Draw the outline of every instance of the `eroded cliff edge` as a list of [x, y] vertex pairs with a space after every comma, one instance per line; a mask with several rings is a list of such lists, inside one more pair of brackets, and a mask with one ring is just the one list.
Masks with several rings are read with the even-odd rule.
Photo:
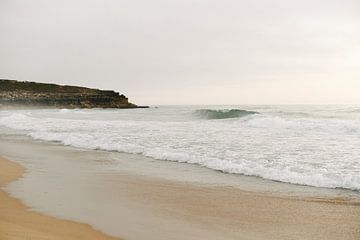
[[147, 107], [145, 106], [138, 106], [129, 102], [127, 97], [114, 91], [103, 90], [74, 86], [65, 86], [54, 84], [32, 82], [0, 79], [0, 107], [36, 107], [59, 108], [132, 108]]

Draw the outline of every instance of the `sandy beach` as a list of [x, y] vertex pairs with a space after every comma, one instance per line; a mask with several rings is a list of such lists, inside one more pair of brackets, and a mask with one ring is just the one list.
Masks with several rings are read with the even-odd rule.
[[[76, 187], [78, 193], [68, 202], [64, 201], [60, 210], [63, 215], [58, 215], [56, 203], [49, 196], [47, 200], [26, 199], [31, 204], [39, 201], [40, 205], [34, 205], [34, 209], [50, 215], [86, 223], [104, 232], [126, 239], [265, 239], [299, 239], [356, 240], [360, 238], [360, 207], [358, 199], [349, 199], [345, 197], [326, 198], [287, 196], [242, 190], [231, 186], [218, 186], [165, 179], [129, 170], [124, 159], [121, 165], [125, 169], [114, 171], [91, 172], [91, 180], [84, 177], [91, 170], [75, 165], [66, 168], [76, 168], [80, 182], [83, 177], [89, 185], [80, 184], [81, 188]], [[29, 211], [20, 201], [8, 196], [5, 192], [1, 191], [0, 228], [0, 239], [34, 239], [112, 239], [92, 229], [89, 225], [57, 219]], [[55, 145], [31, 144], [27, 146], [33, 150], [27, 155], [37, 155], [42, 159], [48, 151], [58, 156], [60, 151], [64, 153], [61, 163], [64, 166], [72, 163], [64, 160], [70, 155], [82, 159], [94, 157], [98, 163], [104, 164], [102, 159], [110, 156], [106, 153], [79, 151]], [[0, 183], [2, 187], [20, 177], [24, 169], [17, 164], [3, 159], [0, 162]], [[38, 196], [43, 192], [30, 188], [31, 184], [38, 185], [37, 180], [32, 179], [31, 168], [16, 187], [25, 192], [30, 189]], [[56, 198], [62, 195], [65, 199], [68, 190], [56, 189], [56, 185], [52, 185]], [[6, 156], [11, 155], [10, 142], [1, 141]], [[17, 146], [27, 152], [26, 143], [18, 141]], [[74, 181], [65, 188], [71, 189], [72, 185], [76, 186], [78, 182]], [[54, 171], [45, 165], [41, 171]], [[45, 179], [52, 180], [47, 176], [43, 176], [41, 183]], [[94, 164], [85, 161], [83, 166]], [[56, 177], [57, 172], [51, 172], [52, 177]], [[91, 218], [93, 210], [96, 217]], [[93, 197], [87, 197], [90, 191]], [[72, 172], [66, 172], [71, 177]], [[44, 156], [39, 151], [43, 152]]]
[[282, 0], [236, 1], [183, 1], [179, 0], [93, 1], [0, 0], [0, 168], [0, 240], [319, 240], [360, 240], [360, 0], [338, 1], [315, 0], [295, 1]]
[[[106, 240], [115, 239], [92, 229], [89, 225], [77, 223], [71, 221], [61, 220], [30, 211], [29, 208], [22, 204], [19, 200], [9, 197], [9, 195], [0, 189], [0, 239], [5, 240], [18, 240], [27, 239], [31, 240], [50, 239], [62, 239], [66, 240], [85, 239], [102, 239]], [[0, 187], [3, 187], [10, 182], [14, 181], [22, 176], [24, 169], [20, 165], [0, 157]]]

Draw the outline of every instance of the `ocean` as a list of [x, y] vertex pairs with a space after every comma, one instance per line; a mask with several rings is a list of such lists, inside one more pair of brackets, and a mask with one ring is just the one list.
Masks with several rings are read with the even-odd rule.
[[49, 141], [77, 148], [122, 152], [142, 155], [160, 160], [194, 164], [220, 171], [226, 174], [237, 174], [260, 177], [265, 179], [295, 184], [329, 188], [341, 188], [360, 191], [360, 106], [352, 105], [335, 105], [257, 106], [253, 105], [245, 106], [227, 105], [229, 106], [162, 106], [145, 109], [72, 109], [0, 110], [0, 134], [4, 136], [28, 136], [36, 140]]

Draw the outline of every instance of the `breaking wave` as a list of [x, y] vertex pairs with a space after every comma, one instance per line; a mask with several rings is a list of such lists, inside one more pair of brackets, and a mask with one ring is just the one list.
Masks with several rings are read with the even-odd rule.
[[[276, 111], [269, 113], [256, 114], [257, 112], [236, 109], [226, 110], [195, 109], [191, 108], [181, 113], [191, 118], [180, 121], [164, 119], [164, 114], [180, 114], [178, 109], [164, 109], [159, 115], [159, 109], [153, 109], [152, 113], [141, 110], [135, 111], [77, 110], [62, 111], [58, 112], [49, 110], [28, 112], [0, 112], [0, 134], [4, 134], [4, 128], [10, 128], [20, 134], [24, 134], [39, 140], [52, 141], [79, 148], [124, 152], [140, 154], [157, 159], [195, 164], [227, 173], [250, 175], [288, 183], [331, 188], [345, 188], [360, 191], [360, 185], [360, 119], [328, 118], [322, 118], [287, 115]], [[194, 121], [192, 114], [199, 114], [202, 119], [214, 119], [235, 118], [231, 121]], [[254, 115], [244, 121], [241, 117]]]
[[195, 116], [196, 116], [203, 119], [218, 119], [237, 118], [242, 117], [254, 114], [258, 114], [258, 112], [252, 111], [243, 110], [239, 109], [231, 109], [229, 110], [225, 109], [221, 110], [203, 109], [199, 109], [194, 112]]

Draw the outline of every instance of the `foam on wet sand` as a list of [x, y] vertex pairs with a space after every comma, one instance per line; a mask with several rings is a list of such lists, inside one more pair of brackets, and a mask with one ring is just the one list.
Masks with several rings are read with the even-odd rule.
[[[49, 215], [78, 222], [84, 222], [105, 233], [127, 239], [247, 239], [332, 239], [352, 239], [356, 240], [360, 238], [360, 210], [359, 199], [336, 195], [329, 197], [290, 196], [275, 192], [271, 194], [258, 191], [246, 190], [230, 185], [222, 186], [211, 183], [179, 180], [180, 179], [156, 176], [157, 171], [143, 171], [127, 162], [130, 155], [116, 155], [116, 170], [113, 165], [112, 152], [84, 151], [52, 144], [34, 143], [27, 141], [9, 141], [1, 140], [1, 154], [5, 154], [29, 169], [22, 179], [9, 185], [6, 190], [16, 197], [22, 200], [34, 210]], [[30, 228], [17, 231], [23, 234], [32, 233], [32, 229], [45, 224], [34, 222]], [[87, 228], [93, 231], [89, 226], [69, 222], [77, 229]], [[20, 239], [12, 236], [13, 232], [6, 232], [8, 239]], [[68, 239], [61, 236], [61, 230], [54, 233], [59, 239]], [[12, 199], [4, 205], [6, 209], [16, 200]], [[0, 167], [1, 177], [7, 172], [6, 168]], [[30, 213], [46, 218], [45, 223], [51, 218], [32, 212]], [[215, 179], [222, 173], [210, 172]], [[0, 221], [4, 222], [8, 218], [2, 214]], [[21, 224], [20, 219], [15, 219], [14, 224]], [[7, 231], [8, 227], [3, 223], [1, 228]], [[158, 164], [170, 164], [157, 161], [153, 160]], [[84, 236], [76, 239], [91, 239]], [[26, 213], [24, 205], [21, 211]], [[58, 224], [53, 223], [57, 230]], [[13, 149], [9, 146], [13, 143]]]

